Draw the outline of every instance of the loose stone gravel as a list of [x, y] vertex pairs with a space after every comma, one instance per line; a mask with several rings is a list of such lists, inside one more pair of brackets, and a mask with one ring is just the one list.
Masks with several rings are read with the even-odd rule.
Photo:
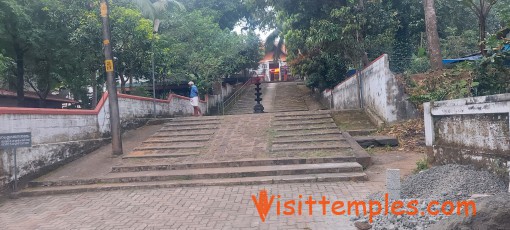
[[[404, 179], [401, 185], [401, 200], [406, 204], [413, 200], [418, 200], [418, 206], [419, 214], [411, 216], [409, 215], [396, 216], [391, 214], [385, 215], [378, 215], [373, 217], [372, 229], [379, 230], [397, 230], [426, 229], [435, 223], [448, 217], [439, 211], [439, 215], [433, 216], [427, 213], [427, 207], [430, 201], [435, 200], [441, 203], [445, 201], [453, 201], [456, 205], [456, 201], [469, 199], [474, 194], [500, 194], [509, 191], [504, 180], [487, 171], [476, 170], [473, 166], [454, 165], [453, 164], [435, 167], [410, 176]], [[369, 196], [369, 200], [379, 200], [384, 206], [384, 193], [376, 193]], [[368, 221], [368, 216], [352, 217], [350, 221], [363, 222]], [[434, 211], [440, 209], [440, 206], [431, 209]], [[403, 210], [409, 210], [405, 206]]]
[[507, 191], [507, 186], [504, 181], [493, 174], [487, 171], [476, 170], [473, 166], [456, 165], [450, 164], [429, 169], [408, 177], [403, 182], [401, 196], [404, 198], [418, 198], [442, 200], [466, 200], [474, 194], [495, 194]]

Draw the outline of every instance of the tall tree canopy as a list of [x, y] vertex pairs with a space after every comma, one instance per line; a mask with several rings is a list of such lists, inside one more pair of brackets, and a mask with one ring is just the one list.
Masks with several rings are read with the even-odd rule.
[[[261, 57], [259, 50], [259, 41], [254, 33], [241, 35], [231, 32], [237, 22], [248, 17], [247, 9], [241, 0], [236, 2], [219, 0], [205, 3], [201, 1], [187, 1], [183, 4], [173, 0], [121, 0], [112, 2], [110, 9], [112, 39], [116, 77], [123, 91], [128, 83], [135, 79], [149, 82], [151, 69], [150, 60], [152, 42], [155, 48], [157, 83], [175, 83], [192, 77], [205, 89], [215, 81], [241, 71], [245, 68], [254, 68]], [[101, 25], [99, 18], [99, 6], [97, 1], [89, 0], [0, 0], [0, 77], [1, 85], [18, 91], [19, 105], [23, 106], [24, 90], [33, 90], [37, 92], [44, 103], [45, 98], [50, 94], [63, 89], [69, 90], [76, 100], [82, 101], [82, 107], [90, 107], [94, 106], [104, 80], [102, 64]], [[159, 34], [153, 34], [153, 26], [158, 19], [162, 21]], [[94, 93], [89, 95], [90, 87]]]

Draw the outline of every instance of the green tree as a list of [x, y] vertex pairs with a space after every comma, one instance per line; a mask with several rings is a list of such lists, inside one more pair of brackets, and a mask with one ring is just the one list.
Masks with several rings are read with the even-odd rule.
[[486, 28], [487, 24], [487, 20], [489, 16], [489, 14], [492, 8], [498, 1], [499, 0], [481, 0], [477, 1], [473, 0], [457, 0], [460, 1], [466, 6], [474, 12], [478, 19], [479, 32], [480, 50], [484, 56], [487, 54], [485, 47], [484, 41], [485, 41], [487, 29]]

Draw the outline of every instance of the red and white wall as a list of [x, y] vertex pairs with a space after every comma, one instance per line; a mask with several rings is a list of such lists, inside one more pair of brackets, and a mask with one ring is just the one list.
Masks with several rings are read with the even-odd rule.
[[[49, 109], [29, 108], [0, 107], [0, 134], [7, 133], [32, 132], [32, 148], [17, 148], [18, 171], [20, 176], [35, 175], [54, 168], [60, 164], [88, 153], [108, 142], [110, 129], [108, 96], [106, 92], [94, 110]], [[153, 117], [153, 110], [154, 100], [150, 98], [129, 95], [119, 94], [119, 111], [123, 127], [140, 124], [148, 118]], [[194, 112], [188, 97], [171, 94], [167, 100], [155, 100], [156, 106], [157, 117], [190, 116]], [[13, 157], [9, 150], [0, 150], [0, 188], [13, 180]], [[204, 112], [222, 100], [214, 95], [214, 102], [209, 102], [207, 96], [205, 101], [200, 101], [200, 109]], [[223, 89], [226, 96], [233, 92], [233, 86], [228, 85]]]

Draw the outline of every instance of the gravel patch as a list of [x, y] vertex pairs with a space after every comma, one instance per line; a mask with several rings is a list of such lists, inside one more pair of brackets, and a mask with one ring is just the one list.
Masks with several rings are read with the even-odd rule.
[[463, 165], [455, 165], [451, 164], [432, 168], [410, 176], [405, 179], [402, 183], [402, 188], [401, 197], [406, 198], [435, 199], [436, 200], [466, 200], [474, 194], [496, 194], [507, 191], [507, 186], [504, 181], [488, 171], [484, 171], [476, 170], [473, 166]]
[[[401, 200], [406, 204], [413, 200], [417, 200], [419, 213], [413, 216], [407, 215], [397, 216], [389, 214], [387, 215], [380, 215], [373, 217], [372, 229], [379, 230], [396, 230], [427, 229], [432, 225], [439, 221], [450, 218], [441, 212], [434, 217], [426, 212], [429, 201], [437, 200], [441, 203], [445, 201], [453, 201], [456, 205], [456, 201], [465, 200], [469, 199], [474, 194], [502, 194], [508, 191], [507, 185], [504, 180], [487, 171], [477, 170], [472, 166], [455, 165], [451, 164], [450, 165], [438, 166], [407, 177], [401, 182]], [[367, 199], [374, 200], [379, 200], [384, 206], [384, 193], [373, 193]], [[363, 222], [367, 222], [369, 217], [353, 217], [350, 221]], [[440, 209], [440, 206], [433, 208], [433, 211]], [[409, 210], [405, 206], [402, 210]]]

